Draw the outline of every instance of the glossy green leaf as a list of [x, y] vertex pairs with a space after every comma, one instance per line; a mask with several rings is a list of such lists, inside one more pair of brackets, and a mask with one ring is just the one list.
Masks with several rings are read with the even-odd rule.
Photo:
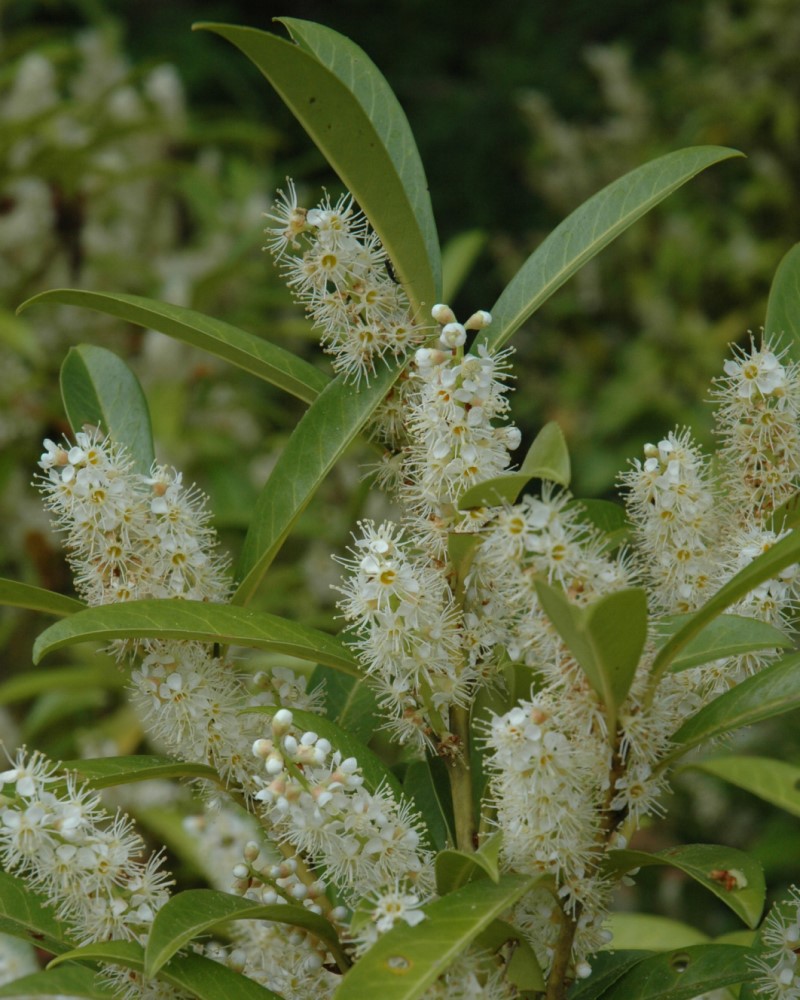
[[496, 853], [478, 851], [470, 853], [453, 849], [439, 851], [435, 861], [437, 891], [439, 895], [444, 896], [472, 882], [487, 878], [496, 884], [499, 880], [500, 876]]
[[30, 997], [83, 998], [87, 1000], [112, 1000], [120, 994], [109, 985], [102, 985], [102, 975], [92, 968], [78, 965], [70, 965], [42, 971], [30, 974], [0, 986], [0, 998], [8, 998], [17, 1000], [21, 997]]
[[693, 615], [669, 639], [659, 650], [653, 662], [652, 673], [655, 678], [669, 668], [673, 661], [696, 636], [715, 618], [759, 585], [800, 560], [800, 532], [792, 532], [746, 566], [722, 587]]
[[355, 675], [359, 673], [353, 654], [345, 644], [335, 637], [300, 624], [267, 613], [239, 607], [199, 601], [151, 599], [127, 602], [86, 609], [56, 623], [41, 634], [34, 644], [33, 656], [36, 663], [50, 652], [78, 642], [97, 640], [155, 638], [202, 642], [265, 649], [328, 665]]
[[324, 942], [342, 969], [347, 969], [349, 962], [341, 947], [336, 931], [328, 920], [304, 907], [285, 904], [268, 906], [226, 893], [208, 889], [193, 889], [174, 894], [157, 913], [150, 932], [145, 952], [145, 971], [148, 976], [155, 976], [168, 961], [189, 941], [227, 921], [249, 919], [272, 921], [302, 928]]
[[385, 721], [378, 707], [375, 691], [365, 680], [319, 664], [313, 670], [308, 686], [312, 690], [320, 684], [324, 684], [324, 712], [326, 717], [334, 722], [343, 730], [366, 744]]
[[612, 912], [609, 917], [608, 928], [614, 937], [604, 949], [615, 950], [645, 949], [651, 951], [664, 951], [708, 942], [708, 936], [695, 928], [680, 921], [657, 915], [635, 912]]
[[633, 968], [653, 955], [653, 952], [645, 950], [616, 950], [599, 952], [591, 958], [592, 974], [587, 979], [575, 981], [568, 994], [569, 1000], [601, 1000], [612, 986]]
[[155, 459], [149, 410], [141, 386], [130, 368], [112, 352], [94, 345], [83, 344], [69, 349], [61, 368], [60, 377], [61, 392], [66, 413], [74, 433], [80, 432], [85, 424], [99, 427], [116, 442], [125, 446], [137, 472], [147, 475]]
[[685, 767], [712, 775], [755, 795], [795, 816], [800, 817], [800, 767], [776, 759], [745, 755], [731, 755], [692, 762]]
[[781, 343], [788, 344], [790, 353], [796, 361], [800, 356], [800, 243], [796, 243], [783, 257], [775, 273], [768, 298], [764, 330], [769, 337], [781, 337]]
[[442, 293], [441, 298], [443, 302], [453, 302], [460, 291], [488, 241], [488, 235], [485, 231], [476, 229], [459, 233], [448, 241], [442, 249]]
[[652, 956], [637, 964], [614, 983], [602, 996], [602, 1000], [693, 1000], [701, 994], [745, 981], [751, 973], [747, 958], [751, 950], [739, 946], [719, 944], [700, 944]]
[[585, 607], [580, 607], [570, 602], [561, 590], [540, 580], [535, 580], [536, 592], [543, 609], [609, 711], [614, 714], [626, 697], [643, 649], [647, 632], [647, 601], [645, 592], [637, 587], [616, 591]]
[[679, 756], [691, 748], [723, 734], [790, 711], [800, 706], [800, 655], [793, 655], [777, 661], [718, 697], [685, 721], [681, 727], [671, 736], [671, 741], [679, 746], [669, 759]]
[[[283, 1000], [279, 995], [219, 963], [198, 955], [191, 954], [173, 958], [169, 964], [160, 970], [158, 979], [190, 993], [198, 1000], [268, 1000]], [[121, 966], [140, 974], [144, 973], [144, 948], [137, 942], [117, 940], [90, 944], [61, 955], [51, 962], [49, 968], [54, 968], [67, 961], [94, 961]]]
[[501, 348], [521, 325], [562, 285], [590, 259], [656, 205], [701, 171], [716, 163], [743, 154], [731, 149], [713, 146], [697, 146], [667, 154], [630, 172], [607, 186], [574, 211], [553, 231], [531, 255], [492, 308], [493, 324], [476, 339], [476, 345], [484, 342], [492, 351]]
[[336, 1000], [363, 1000], [367, 997], [379, 997], [383, 1000], [416, 1000], [488, 926], [536, 884], [537, 879], [518, 875], [504, 875], [497, 884], [486, 879], [466, 886], [424, 907], [426, 918], [414, 927], [400, 923], [379, 939], [348, 973], [336, 993]]
[[556, 422], [550, 422], [543, 427], [532, 444], [518, 472], [504, 474], [475, 485], [461, 495], [458, 506], [462, 510], [484, 506], [496, 506], [503, 503], [514, 504], [527, 484], [535, 478], [551, 481], [568, 488], [571, 473], [570, 460], [562, 430]]
[[382, 368], [370, 380], [357, 387], [340, 376], [334, 380], [304, 414], [277, 460], [271, 474], [256, 503], [251, 524], [242, 548], [236, 575], [240, 582], [233, 599], [234, 603], [245, 604], [249, 599], [295, 523], [328, 473], [357, 436], [383, 400], [401, 370]]
[[[355, 757], [360, 765], [366, 787], [373, 792], [382, 786], [388, 786], [393, 796], [398, 800], [403, 799], [403, 790], [397, 779], [378, 756], [362, 742], [330, 720], [307, 711], [291, 708], [294, 725], [302, 732], [313, 732], [329, 741], [334, 750], [339, 750], [344, 758]], [[278, 710], [277, 706], [259, 706], [244, 710], [249, 714], [260, 714], [272, 717]]]
[[183, 778], [204, 779], [224, 787], [225, 783], [215, 769], [205, 764], [182, 761], [161, 755], [130, 755], [113, 757], [80, 759], [64, 761], [61, 766], [66, 770], [76, 772], [82, 781], [95, 790], [149, 780]]
[[432, 774], [430, 761], [425, 760], [412, 762], [408, 765], [403, 783], [403, 788], [406, 795], [411, 798], [424, 820], [432, 847], [438, 851], [445, 849], [447, 845], [456, 842], [452, 829], [452, 817], [449, 819]]
[[148, 329], [153, 329], [222, 359], [282, 389], [305, 402], [312, 402], [330, 381], [324, 373], [299, 357], [254, 335], [190, 309], [134, 295], [65, 289], [55, 289], [36, 295], [21, 305], [20, 310], [42, 302], [87, 308]]
[[84, 603], [76, 599], [35, 586], [3, 578], [0, 578], [0, 605], [17, 607], [61, 617], [72, 614], [86, 607]]
[[542, 970], [536, 957], [536, 953], [521, 930], [508, 922], [499, 919], [493, 921], [482, 933], [475, 938], [474, 944], [477, 950], [491, 954], [495, 953], [506, 944], [513, 943], [513, 950], [506, 969], [506, 979], [521, 991], [544, 991], [546, 986]]
[[[781, 631], [770, 624], [751, 617], [732, 615], [721, 615], [708, 623], [678, 654], [671, 662], [670, 669], [677, 672], [715, 660], [742, 655], [759, 650], [794, 647], [794, 641]], [[658, 620], [657, 628], [664, 641], [695, 616], [688, 614]]]
[[38, 670], [15, 675], [0, 684], [0, 705], [9, 704], [31, 698], [44, 693], [60, 690], [65, 691], [84, 691], [91, 688], [111, 689], [115, 690], [124, 687], [127, 682], [125, 675], [104, 662], [103, 664], [73, 667], [65, 666], [49, 670]]
[[[679, 869], [710, 891], [752, 928], [758, 924], [764, 905], [766, 890], [763, 871], [759, 863], [748, 855], [736, 849], [718, 845], [693, 844], [671, 848], [654, 853], [635, 850], [610, 851], [608, 855], [608, 866], [620, 872], [642, 867], [666, 865]], [[733, 883], [725, 879], [725, 873], [731, 873], [735, 878]]]
[[46, 905], [44, 898], [31, 889], [24, 881], [0, 870], [0, 932], [21, 938], [46, 951], [55, 954], [67, 951], [72, 948], [72, 944], [66, 937], [68, 930], [63, 921], [57, 920], [53, 909]]
[[194, 27], [218, 33], [241, 50], [263, 74], [306, 131], [358, 203], [379, 236], [416, 312], [424, 305], [426, 316], [438, 298], [441, 265], [437, 238], [424, 171], [406, 116], [386, 81], [366, 54], [350, 40], [321, 25], [292, 18], [281, 18], [297, 44], [255, 29], [221, 24], [201, 24]]

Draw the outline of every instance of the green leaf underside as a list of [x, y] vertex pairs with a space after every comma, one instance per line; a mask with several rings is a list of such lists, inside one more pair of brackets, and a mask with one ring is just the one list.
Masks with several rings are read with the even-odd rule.
[[252, 520], [242, 548], [236, 575], [241, 582], [233, 598], [234, 603], [243, 604], [248, 601], [293, 526], [326, 476], [363, 428], [387, 394], [400, 372], [399, 366], [392, 369], [381, 367], [371, 379], [357, 387], [340, 376], [334, 380], [304, 414], [277, 460], [270, 476], [256, 502]]
[[76, 599], [63, 595], [32, 585], [0, 577], [0, 605], [17, 607], [49, 614], [60, 617], [70, 615], [87, 607], [84, 603]]
[[[279, 995], [219, 963], [198, 955], [174, 957], [169, 964], [160, 970], [158, 978], [180, 989], [185, 989], [199, 1000], [267, 1000], [283, 1000]], [[67, 961], [95, 961], [124, 967], [140, 973], [144, 972], [144, 948], [136, 942], [114, 940], [90, 944], [61, 955], [50, 963], [49, 968], [54, 968]]]
[[364, 212], [380, 238], [416, 312], [425, 304], [427, 315], [437, 298], [441, 282], [440, 253], [424, 171], [406, 117], [388, 84], [366, 54], [350, 40], [321, 25], [288, 17], [281, 19], [298, 44], [256, 29], [220, 24], [199, 24], [194, 27], [215, 32], [241, 50], [258, 68], [298, 120]]
[[800, 559], [800, 532], [794, 532], [774, 544], [769, 550], [759, 556], [727, 582], [719, 591], [676, 632], [671, 636], [658, 652], [653, 663], [652, 672], [655, 677], [664, 672], [683, 649], [705, 628], [707, 624], [756, 587]]
[[335, 930], [329, 921], [304, 907], [285, 904], [268, 906], [212, 889], [194, 889], [175, 894], [157, 913], [150, 932], [145, 953], [145, 971], [148, 976], [155, 976], [177, 951], [194, 938], [227, 921], [247, 919], [267, 920], [302, 928], [324, 942], [345, 969], [349, 963], [343, 953]]
[[399, 923], [379, 939], [349, 972], [336, 992], [336, 1000], [363, 1000], [367, 997], [379, 997], [383, 1000], [414, 1000], [443, 973], [480, 933], [535, 885], [538, 879], [519, 875], [503, 875], [497, 885], [486, 879], [469, 885], [424, 907], [426, 918], [414, 927]]
[[99, 427], [117, 443], [124, 445], [138, 473], [148, 474], [155, 460], [150, 414], [144, 394], [138, 381], [129, 367], [112, 352], [94, 345], [83, 344], [70, 348], [61, 367], [60, 382], [63, 402], [73, 433], [81, 431], [86, 424]]
[[697, 146], [669, 153], [628, 173], [603, 189], [569, 215], [537, 248], [505, 289], [491, 310], [493, 321], [487, 332], [476, 339], [476, 344], [485, 343], [490, 350], [499, 350], [526, 320], [563, 284], [589, 260], [653, 207], [701, 171], [716, 163], [742, 154], [736, 150], [714, 146]]
[[616, 591], [585, 607], [580, 607], [570, 602], [561, 590], [537, 579], [535, 585], [538, 598], [545, 612], [588, 678], [589, 682], [608, 708], [615, 712], [626, 696], [645, 644], [647, 628], [647, 604], [645, 592], [637, 587]]
[[740, 946], [717, 944], [700, 944], [649, 957], [640, 962], [618, 979], [602, 996], [602, 1000], [691, 1000], [709, 991], [742, 982], [752, 975], [747, 960], [751, 950]]
[[61, 766], [66, 770], [76, 772], [87, 785], [94, 789], [99, 789], [149, 780], [179, 778], [205, 779], [224, 787], [224, 782], [213, 768], [205, 764], [182, 761], [160, 755], [130, 755], [125, 756], [64, 761]]
[[503, 503], [514, 504], [525, 487], [531, 480], [536, 478], [554, 482], [566, 488], [569, 484], [571, 475], [570, 460], [562, 430], [556, 422], [550, 422], [541, 429], [530, 448], [518, 472], [507, 473], [472, 486], [459, 498], [458, 506], [460, 510], [486, 506], [496, 506]]
[[745, 755], [731, 755], [689, 763], [686, 767], [712, 775], [755, 795], [795, 816], [800, 817], [800, 767], [777, 759]]
[[800, 706], [800, 653], [782, 659], [741, 682], [737, 686], [721, 695], [688, 719], [671, 737], [672, 742], [679, 745], [678, 749], [670, 755], [670, 759], [683, 754], [689, 749], [720, 735], [790, 711]]
[[780, 342], [789, 346], [789, 353], [796, 361], [800, 356], [800, 243], [796, 243], [783, 257], [774, 276], [769, 294], [764, 328], [766, 335], [781, 337]]
[[67, 930], [63, 922], [56, 920], [54, 910], [46, 905], [44, 898], [30, 889], [24, 881], [0, 870], [0, 932], [21, 938], [46, 951], [56, 955], [69, 950], [74, 946], [64, 936]]
[[330, 381], [324, 373], [294, 354], [229, 324], [183, 307], [135, 295], [64, 289], [54, 289], [39, 294], [29, 299], [19, 307], [19, 311], [40, 303], [50, 303], [87, 308], [148, 329], [153, 329], [222, 359], [308, 403], [312, 402]]
[[[741, 655], [763, 649], [792, 648], [794, 641], [772, 625], [754, 618], [736, 615], [721, 615], [708, 623], [676, 656], [670, 664], [671, 671], [677, 672], [715, 660]], [[679, 615], [659, 620], [656, 626], [665, 639], [679, 630], [694, 615]]]
[[625, 950], [603, 951], [591, 957], [592, 975], [586, 979], [576, 981], [568, 994], [570, 1000], [600, 1000], [605, 997], [608, 989], [634, 967], [654, 955], [651, 950]]
[[78, 642], [97, 640], [107, 642], [113, 639], [157, 638], [221, 644], [271, 650], [314, 662], [320, 662], [358, 677], [359, 673], [354, 657], [347, 646], [335, 637], [308, 627], [267, 613], [234, 606], [199, 601], [154, 599], [126, 602], [83, 610], [50, 626], [36, 640], [33, 651], [34, 663], [53, 651]]
[[[302, 732], [314, 732], [328, 740], [335, 751], [340, 751], [343, 758], [355, 757], [360, 765], [368, 789], [373, 792], [383, 785], [388, 786], [393, 796], [399, 801], [404, 798], [402, 786], [380, 758], [361, 741], [344, 731], [340, 726], [328, 719], [303, 710], [291, 708], [294, 725]], [[279, 709], [275, 706], [257, 706], [245, 712], [273, 716]]]
[[[744, 852], [728, 847], [713, 845], [694, 844], [672, 848], [655, 853], [633, 850], [612, 851], [608, 855], [608, 865], [621, 872], [641, 867], [665, 865], [679, 869], [710, 891], [735, 913], [752, 929], [757, 925], [763, 910], [766, 891], [763, 872], [760, 864]], [[741, 888], [727, 888], [721, 873], [732, 871], [740, 872], [744, 880]]]
[[23, 996], [79, 997], [88, 1000], [112, 1000], [120, 995], [111, 986], [103, 986], [96, 970], [85, 966], [69, 965], [30, 974], [6, 984], [0, 987], [0, 998], [10, 998], [16, 1000]]
[[520, 990], [535, 991], [544, 991], [546, 987], [543, 974], [534, 950], [521, 930], [505, 921], [496, 919], [474, 941], [475, 949], [494, 954], [507, 943], [513, 942], [513, 952], [506, 968], [506, 978]]

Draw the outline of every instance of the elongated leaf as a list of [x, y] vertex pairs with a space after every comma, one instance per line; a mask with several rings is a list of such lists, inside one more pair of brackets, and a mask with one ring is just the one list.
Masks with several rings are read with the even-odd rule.
[[667, 154], [630, 172], [601, 190], [567, 217], [536, 249], [504, 291], [491, 310], [493, 321], [487, 332], [476, 339], [476, 344], [485, 343], [492, 351], [501, 348], [522, 324], [563, 284], [589, 260], [653, 207], [701, 171], [716, 163], [743, 154], [731, 149], [713, 146], [698, 146]]
[[800, 818], [800, 767], [776, 759], [745, 755], [731, 755], [724, 757], [714, 758], [692, 762], [685, 766], [720, 778]]
[[751, 974], [747, 960], [751, 949], [738, 946], [718, 944], [701, 944], [653, 956], [637, 964], [602, 994], [602, 1000], [693, 1000], [701, 994], [745, 981]]
[[69, 950], [73, 945], [65, 936], [68, 930], [62, 921], [57, 921], [51, 907], [47, 906], [43, 897], [31, 890], [24, 881], [0, 870], [0, 932], [29, 941], [33, 945], [55, 954]]
[[112, 1000], [120, 995], [112, 987], [102, 984], [102, 978], [95, 969], [77, 965], [60, 967], [30, 974], [15, 980], [0, 987], [0, 998], [8, 998], [17, 1000], [21, 997], [78, 997], [90, 1000]]
[[247, 602], [296, 521], [326, 476], [373, 414], [398, 376], [400, 368], [379, 370], [369, 383], [356, 387], [340, 376], [333, 381], [305, 413], [279, 457], [265, 486], [256, 503], [251, 524], [244, 542], [236, 574], [240, 583], [233, 600], [239, 605]]
[[592, 975], [586, 979], [575, 982], [568, 994], [570, 1000], [600, 1000], [605, 997], [608, 989], [634, 967], [653, 955], [653, 951], [641, 950], [616, 950], [601, 952], [591, 958]]
[[651, 914], [632, 912], [611, 912], [608, 925], [613, 937], [607, 948], [615, 950], [642, 949], [657, 951], [670, 950], [708, 942], [708, 936], [695, 928], [678, 920]]
[[64, 667], [19, 674], [0, 684], [0, 705], [9, 704], [34, 697], [41, 694], [59, 690], [74, 691], [84, 691], [93, 688], [118, 689], [126, 685], [125, 675], [104, 663], [96, 666]]
[[679, 869], [710, 891], [752, 928], [757, 925], [763, 910], [766, 892], [763, 871], [759, 863], [743, 852], [732, 848], [716, 845], [693, 844], [672, 848], [655, 853], [633, 850], [611, 851], [608, 856], [608, 864], [618, 871], [627, 871], [636, 868], [657, 865], [666, 865]]
[[90, 788], [99, 789], [125, 784], [157, 779], [188, 778], [202, 778], [224, 787], [224, 782], [213, 768], [205, 764], [182, 761], [160, 755], [131, 755], [114, 757], [78, 759], [63, 762], [62, 767], [66, 770], [76, 772]]
[[558, 589], [538, 579], [535, 583], [538, 598], [544, 610], [609, 711], [614, 714], [626, 697], [645, 643], [647, 628], [647, 602], [644, 590], [630, 588], [612, 593], [584, 608], [575, 605]]
[[[160, 970], [158, 979], [185, 990], [200, 1000], [283, 1000], [279, 995], [219, 963], [198, 955], [175, 957], [169, 964]], [[140, 974], [144, 973], [144, 948], [137, 942], [115, 940], [90, 944], [61, 955], [51, 962], [49, 968], [54, 968], [67, 961], [94, 961], [121, 966]]]
[[425, 760], [411, 762], [407, 769], [403, 784], [404, 792], [409, 796], [424, 819], [432, 847], [438, 851], [455, 842], [452, 819], [449, 820], [432, 775], [430, 763]]
[[110, 351], [98, 346], [83, 344], [70, 349], [61, 367], [60, 380], [63, 402], [73, 432], [77, 433], [87, 424], [100, 427], [117, 442], [125, 446], [134, 463], [137, 472], [147, 475], [155, 459], [149, 410], [141, 386], [133, 373], [123, 361]]
[[[327, 739], [335, 750], [339, 750], [344, 758], [355, 757], [360, 765], [368, 789], [374, 793], [380, 786], [387, 786], [395, 798], [399, 801], [404, 797], [402, 788], [397, 779], [375, 753], [359, 740], [328, 719], [303, 710], [292, 708], [293, 723], [303, 732], [313, 732]], [[272, 717], [279, 708], [273, 706], [259, 706], [245, 710], [250, 714], [262, 714]]]
[[443, 302], [453, 302], [456, 297], [486, 244], [489, 236], [485, 231], [476, 229], [462, 232], [450, 239], [442, 249], [442, 293], [441, 297]]
[[790, 711], [800, 706], [800, 655], [793, 655], [780, 660], [721, 695], [688, 719], [671, 737], [672, 742], [679, 745], [678, 749], [670, 755], [670, 759], [683, 754], [689, 749], [725, 733]]
[[336, 993], [336, 1000], [363, 1000], [367, 997], [379, 997], [383, 1000], [413, 1000], [424, 992], [492, 921], [505, 911], [536, 884], [537, 879], [518, 875], [503, 875], [497, 885], [486, 879], [469, 885], [424, 907], [426, 918], [414, 927], [399, 923], [373, 946], [348, 973]]
[[176, 952], [194, 938], [227, 921], [247, 919], [268, 920], [302, 928], [321, 940], [331, 952], [344, 971], [350, 964], [342, 949], [335, 929], [327, 919], [303, 907], [284, 904], [267, 906], [233, 895], [209, 889], [185, 890], [173, 896], [155, 916], [145, 951], [145, 971], [148, 976], [155, 976]]
[[594, 527], [606, 536], [605, 552], [613, 551], [630, 538], [633, 528], [628, 518], [624, 507], [619, 504], [609, 501], [592, 499], [571, 500], [567, 506], [569, 510], [574, 510], [578, 520]]
[[563, 433], [557, 423], [551, 422], [543, 427], [532, 444], [518, 472], [505, 474], [485, 481], [470, 488], [459, 498], [459, 510], [483, 506], [495, 506], [502, 503], [514, 504], [527, 483], [536, 478], [555, 482], [567, 488], [570, 480], [570, 460]]
[[65, 289], [53, 289], [32, 297], [19, 307], [19, 311], [40, 303], [55, 303], [91, 309], [146, 328], [151, 328], [220, 358], [284, 390], [305, 402], [312, 402], [330, 381], [323, 372], [287, 351], [229, 324], [186, 308], [134, 295]]
[[476, 852], [470, 853], [452, 849], [440, 851], [435, 860], [437, 892], [443, 896], [472, 882], [487, 878], [496, 884], [499, 880], [500, 874], [496, 854]]
[[79, 600], [35, 586], [3, 578], [0, 578], [0, 605], [18, 607], [62, 617], [83, 609], [86, 605]]
[[796, 243], [783, 257], [774, 276], [768, 300], [764, 330], [769, 337], [780, 336], [783, 342], [789, 345], [790, 354], [796, 361], [800, 356], [800, 243]]
[[344, 672], [359, 675], [356, 663], [348, 647], [337, 638], [311, 628], [266, 613], [238, 607], [197, 601], [153, 599], [127, 602], [83, 610], [51, 626], [38, 637], [34, 645], [33, 656], [36, 663], [46, 654], [74, 643], [92, 640], [108, 641], [120, 638], [157, 638], [214, 643], [272, 650], [315, 662], [319, 661]]
[[428, 312], [437, 299], [441, 280], [440, 254], [424, 170], [404, 112], [382, 75], [363, 51], [350, 40], [321, 25], [292, 18], [281, 18], [298, 45], [255, 29], [219, 24], [199, 24], [194, 27], [218, 33], [240, 49], [261, 71], [309, 135], [361, 207], [383, 243], [416, 312], [425, 302]]
[[800, 532], [792, 532], [746, 566], [713, 595], [705, 605], [698, 611], [661, 647], [654, 660], [652, 670], [653, 676], [657, 677], [667, 669], [682, 650], [716, 617], [759, 585], [800, 559]]
[[[708, 623], [682, 650], [672, 661], [670, 668], [674, 673], [715, 660], [741, 655], [763, 649], [792, 648], [794, 641], [772, 625], [754, 618], [735, 615], [721, 615]], [[660, 634], [666, 638], [676, 632], [695, 616], [679, 615], [660, 620], [657, 627]]]
[[324, 709], [326, 717], [336, 723], [341, 729], [365, 743], [371, 739], [384, 720], [378, 708], [376, 696], [372, 687], [362, 679], [318, 664], [312, 673], [308, 686], [310, 690], [323, 683], [325, 696]]
[[506, 970], [506, 978], [521, 991], [544, 991], [546, 987], [543, 974], [534, 950], [529, 943], [524, 932], [506, 921], [498, 919], [492, 922], [487, 929], [477, 936], [474, 943], [477, 950], [493, 954], [508, 943], [514, 943], [513, 953]]

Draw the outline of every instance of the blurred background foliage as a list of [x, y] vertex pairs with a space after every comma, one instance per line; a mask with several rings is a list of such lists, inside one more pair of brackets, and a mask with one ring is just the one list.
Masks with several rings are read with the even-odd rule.
[[[0, 574], [68, 590], [68, 574], [29, 483], [42, 438], [66, 431], [57, 388], [57, 370], [70, 343], [88, 340], [118, 349], [136, 368], [152, 404], [159, 457], [185, 469], [209, 491], [226, 546], [236, 550], [259, 486], [302, 410], [297, 404], [158, 334], [125, 327], [85, 311], [49, 307], [14, 317], [15, 306], [37, 292], [61, 285], [144, 294], [197, 308], [313, 357], [309, 330], [261, 252], [262, 213], [287, 173], [316, 201], [320, 186], [336, 184], [289, 114], [245, 59], [216, 37], [189, 31], [193, 21], [229, 21], [274, 30], [273, 16], [317, 19], [356, 40], [382, 69], [408, 113], [426, 167], [440, 233], [463, 277], [450, 299], [460, 316], [491, 305], [528, 254], [565, 215], [611, 180], [656, 156], [689, 144], [734, 145], [748, 156], [706, 172], [641, 221], [554, 296], [517, 337], [518, 391], [512, 407], [528, 443], [545, 420], [559, 420], [571, 446], [577, 495], [597, 496], [613, 492], [616, 473], [643, 445], [677, 425], [690, 424], [709, 443], [708, 380], [720, 370], [728, 343], [759, 333], [771, 277], [781, 257], [800, 236], [800, 7], [795, 0], [705, 0], [694, 3], [643, 4], [639, 0], [463, 3], [396, 0], [386, 7], [364, 0], [263, 2], [192, 0], [0, 0], [0, 450]], [[49, 732], [55, 754], [67, 757], [104, 746], [131, 753], [139, 738], [115, 680], [93, 686], [24, 689], [12, 675], [29, 664], [31, 637], [43, 623], [30, 614], [5, 610], [0, 616], [0, 647], [4, 647], [0, 699], [13, 709], [4, 724], [39, 742]], [[369, 501], [354, 458], [344, 462], [306, 516], [259, 598], [262, 607], [321, 624], [329, 620], [335, 571], [329, 557]], [[800, 869], [796, 820], [766, 812], [756, 801], [707, 778], [683, 786], [679, 839], [714, 840], [723, 825], [736, 846], [754, 845], [779, 880]], [[784, 730], [758, 735], [765, 748], [779, 739], [800, 760], [798, 741]], [[673, 916], [690, 912], [692, 899], [660, 899]], [[77, 656], [86, 667], [103, 662], [101, 653]]]

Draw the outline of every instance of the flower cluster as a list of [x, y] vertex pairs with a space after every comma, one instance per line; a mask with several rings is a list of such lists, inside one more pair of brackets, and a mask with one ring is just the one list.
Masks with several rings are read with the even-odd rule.
[[788, 898], [773, 907], [764, 924], [761, 934], [761, 945], [758, 957], [751, 959], [750, 963], [756, 975], [755, 993], [771, 1000], [800, 1000], [800, 969], [798, 965], [798, 949], [800, 945], [800, 892], [793, 886]]

